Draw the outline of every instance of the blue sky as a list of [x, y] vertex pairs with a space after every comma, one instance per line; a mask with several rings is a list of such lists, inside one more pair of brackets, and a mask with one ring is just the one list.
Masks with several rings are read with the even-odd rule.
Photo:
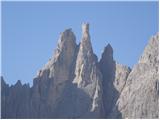
[[99, 59], [104, 47], [109, 43], [111, 44], [114, 50], [114, 57], [117, 62], [131, 67], [136, 64], [142, 52], [150, 37], [158, 32], [158, 2], [3, 2], [2, 5], [2, 74], [6, 82], [10, 84], [15, 84], [17, 80], [21, 80], [23, 84], [24, 83], [30, 83], [32, 86], [32, 81], [35, 76], [37, 72], [49, 59], [53, 54], [53, 52], [56, 47], [60, 32], [63, 32], [66, 28], [71, 28], [76, 35], [77, 43], [79, 43], [81, 36], [81, 26], [82, 22], [90, 22], [90, 32], [93, 49]]

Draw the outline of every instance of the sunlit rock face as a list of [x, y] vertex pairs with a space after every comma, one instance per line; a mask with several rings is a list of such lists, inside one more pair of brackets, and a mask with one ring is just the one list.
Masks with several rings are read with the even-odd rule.
[[60, 99], [62, 96], [65, 89], [66, 84], [70, 82], [72, 79], [72, 69], [74, 64], [74, 60], [76, 56], [76, 52], [78, 47], [76, 44], [76, 39], [74, 34], [71, 29], [68, 29], [63, 32], [62, 32], [58, 41], [58, 44], [53, 56], [43, 68], [39, 71], [37, 75], [34, 79], [34, 82], [32, 90], [33, 91], [32, 93], [31, 104], [33, 105], [31, 109], [34, 117], [41, 118], [49, 118], [58, 117], [55, 112], [57, 109], [57, 107], [56, 107], [59, 103]]
[[[102, 77], [100, 72], [98, 68], [98, 63], [96, 55], [94, 55], [90, 39], [89, 30], [89, 25], [88, 23], [84, 23], [82, 26], [82, 38], [79, 49], [76, 62], [75, 71], [75, 77], [73, 81], [74, 84], [78, 86], [77, 87], [85, 92], [88, 96], [90, 100], [89, 102], [88, 100], [88, 108], [87, 108], [89, 112], [83, 113], [86, 114], [86, 117], [91, 116], [93, 116], [93, 118], [99, 118], [103, 117], [104, 112], [103, 108], [102, 97]], [[86, 100], [85, 102], [87, 102]]]
[[126, 66], [116, 62], [113, 57], [113, 47], [109, 44], [105, 47], [99, 62], [93, 51], [91, 41], [89, 30], [89, 23], [82, 23], [82, 37], [79, 45], [76, 44], [76, 37], [70, 28], [61, 33], [58, 42], [57, 47], [53, 55], [49, 60], [37, 73], [33, 80], [33, 86], [31, 87], [27, 84], [22, 85], [19, 79], [15, 85], [9, 86], [1, 76], [1, 84], [2, 118], [158, 118], [159, 85], [158, 70], [159, 65], [158, 42], [158, 34], [152, 37], [145, 49], [137, 64], [133, 68], [132, 70]]
[[150, 39], [148, 44], [145, 48], [143, 53], [138, 62], [138, 64], [134, 65], [134, 66], [131, 72], [128, 77], [125, 85], [123, 90], [120, 95], [116, 104], [116, 105], [122, 116], [122, 118], [158, 118], [159, 116], [159, 90], [159, 69], [158, 71], [159, 63], [159, 41], [158, 34], [157, 34]]

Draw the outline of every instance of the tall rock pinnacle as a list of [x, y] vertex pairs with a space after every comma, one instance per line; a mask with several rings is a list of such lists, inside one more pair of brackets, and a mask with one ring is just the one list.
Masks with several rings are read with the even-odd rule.
[[88, 23], [82, 25], [82, 38], [78, 54], [76, 62], [75, 73], [75, 77], [73, 81], [74, 84], [77, 84], [77, 87], [81, 89], [91, 97], [89, 98], [93, 99], [89, 102], [88, 100], [88, 105], [92, 105], [87, 107], [90, 109], [90, 113], [88, 112], [85, 113], [86, 116], [88, 116], [92, 115], [96, 117], [101, 116], [101, 118], [103, 117], [103, 113], [102, 98], [102, 90], [100, 89], [102, 86], [102, 77], [97, 65], [97, 60], [93, 52], [91, 43], [90, 39], [89, 30], [89, 25]]
[[14, 85], [8, 86], [1, 76], [1, 90], [2, 94], [1, 98], [2, 104], [2, 118], [47, 118], [53, 119], [54, 118], [68, 119], [79, 118], [91, 119], [100, 118], [149, 118], [159, 118], [159, 110], [158, 106], [159, 102], [159, 80], [158, 76], [159, 72], [159, 51], [158, 53], [159, 45], [159, 36], [157, 35], [153, 36], [145, 48], [143, 53], [138, 62], [133, 68], [132, 70], [128, 67], [120, 64], [115, 61], [113, 55], [113, 47], [109, 44], [106, 46], [99, 63], [96, 56], [93, 51], [89, 31], [89, 24], [85, 22], [82, 26], [82, 38], [79, 46], [76, 43], [76, 37], [70, 28], [61, 33], [56, 50], [51, 58], [43, 68], [39, 70], [36, 76], [33, 80], [33, 85], [30, 89], [30, 86], [26, 84], [21, 84], [20, 80]]
[[89, 23], [83, 23], [82, 26], [82, 38], [83, 36], [82, 40], [86, 40], [90, 39], [89, 30]]
[[115, 67], [115, 62], [113, 58], [113, 49], [109, 43], [104, 49], [103, 53], [102, 54], [102, 58], [100, 59], [100, 63], [99, 63], [101, 70], [101, 71], [104, 76], [103, 78], [106, 79], [111, 80], [108, 78], [114, 79], [112, 78], [114, 73]]
[[[40, 114], [40, 116], [38, 116], [36, 113], [35, 116], [39, 117], [44, 117], [51, 118], [57, 113], [53, 114], [53, 109], [57, 109], [53, 107], [50, 106], [54, 106], [63, 93], [65, 86], [66, 82], [72, 81], [71, 80], [72, 76], [71, 74], [74, 58], [75, 60], [77, 46], [75, 41], [76, 39], [74, 34], [71, 29], [68, 29], [63, 32], [62, 32], [58, 41], [57, 49], [55, 50], [54, 55], [43, 68], [39, 71], [38, 75], [34, 79], [32, 101], [31, 101], [34, 106], [33, 107], [32, 109], [33, 115], [37, 110]], [[45, 113], [44, 109], [48, 109], [50, 112]], [[38, 109], [41, 108], [43, 109]]]
[[[78, 86], [85, 86], [91, 82], [91, 80], [90, 76], [91, 70], [93, 66], [93, 64], [95, 64], [96, 63], [93, 52], [91, 43], [90, 39], [89, 30], [89, 24], [87, 23], [83, 23], [82, 26], [82, 39], [81, 41], [79, 50], [76, 63], [76, 69], [75, 71], [76, 77], [73, 82], [73, 83], [77, 83]], [[86, 72], [90, 74], [86, 75], [85, 74], [87, 73]]]
[[90, 38], [89, 29], [89, 24], [87, 23], [83, 23], [82, 26], [82, 38], [80, 47], [80, 51], [84, 52], [83, 53], [83, 55], [86, 54], [93, 54], [92, 46]]
[[58, 41], [57, 49], [55, 50], [54, 55], [42, 69], [37, 77], [43, 76], [43, 72], [46, 73], [43, 71], [48, 71], [49, 72], [48, 75], [49, 78], [53, 78], [57, 81], [54, 81], [58, 83], [65, 81], [65, 80], [69, 80], [70, 72], [69, 74], [72, 64], [72, 62], [74, 58], [75, 52], [77, 48], [75, 35], [74, 34], [71, 29], [68, 29], [63, 32], [62, 32]]
[[[100, 70], [102, 74], [103, 78], [102, 84], [103, 94], [103, 101], [105, 112], [106, 117], [108, 118], [112, 118], [112, 115], [110, 115], [111, 111], [115, 105], [120, 93], [123, 88], [125, 84], [126, 78], [127, 78], [129, 73], [130, 73], [130, 69], [126, 66], [118, 64], [117, 64], [113, 58], [113, 49], [109, 43], [105, 48], [99, 63]], [[118, 115], [118, 112], [117, 113]]]

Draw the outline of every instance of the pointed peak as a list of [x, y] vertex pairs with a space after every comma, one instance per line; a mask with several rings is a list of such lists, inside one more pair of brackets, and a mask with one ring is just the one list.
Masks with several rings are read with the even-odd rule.
[[[90, 42], [89, 28], [89, 23], [83, 23], [82, 26], [82, 38], [80, 46], [80, 49], [84, 49], [82, 50], [93, 52], [92, 47], [91, 40]], [[87, 52], [86, 51], [86, 53], [87, 53]]]
[[61, 46], [62, 43], [67, 42], [72, 42], [76, 43], [76, 38], [74, 34], [75, 33], [73, 33], [71, 28], [67, 29], [65, 31], [60, 34], [60, 37], [58, 41], [58, 47]]
[[65, 29], [63, 33], [65, 33], [72, 32], [72, 28], [67, 28], [69, 29]]
[[30, 88], [30, 87], [29, 83], [27, 83], [23, 85], [23, 87]]
[[4, 81], [4, 79], [2, 75], [1, 77], [1, 81]]
[[83, 34], [88, 33], [89, 33], [89, 23], [82, 23], [82, 30]]
[[159, 38], [159, 34], [157, 32], [155, 35], [151, 37], [148, 44], [150, 45], [151, 43], [151, 45], [156, 44], [158, 44]]
[[16, 86], [22, 86], [22, 84], [20, 80], [19, 79], [15, 85]]
[[82, 26], [82, 42], [86, 42], [86, 41], [90, 44], [91, 44], [90, 41], [89, 28], [89, 24], [87, 23], [83, 23]]
[[108, 59], [106, 60], [112, 59], [113, 61], [113, 49], [111, 45], [109, 43], [104, 49], [102, 53], [101, 61], [103, 59]]
[[111, 45], [109, 44], [105, 47], [104, 51], [107, 52], [109, 52], [113, 54], [113, 49]]
[[1, 84], [6, 84], [4, 80], [3, 76], [1, 76]]
[[157, 65], [159, 64], [155, 64], [158, 63], [159, 59], [158, 55], [159, 57], [159, 51], [158, 53], [159, 49], [159, 35], [157, 34], [153, 36], [152, 36], [145, 47], [145, 48], [142, 54], [139, 59], [138, 63], [146, 63], [152, 65]]
[[9, 87], [9, 84], [6, 83], [3, 76], [1, 76], [1, 87], [6, 86], [4, 87]]
[[74, 33], [73, 33], [71, 28], [69, 28], [67, 29], [62, 32], [61, 33], [60, 39], [63, 39], [65, 37], [74, 36]]

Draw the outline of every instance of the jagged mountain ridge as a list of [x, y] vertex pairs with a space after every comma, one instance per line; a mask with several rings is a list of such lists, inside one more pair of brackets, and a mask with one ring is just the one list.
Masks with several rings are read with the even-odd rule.
[[[158, 53], [158, 35], [154, 36], [146, 47], [137, 65], [131, 70], [129, 67], [116, 63], [113, 57], [113, 50], [110, 44], [106, 46], [99, 62], [96, 55], [93, 52], [89, 32], [89, 24], [87, 23], [82, 25], [82, 39], [80, 45], [77, 45], [75, 36], [71, 29], [68, 29], [61, 33], [56, 50], [55, 49], [54, 55], [42, 69], [38, 71], [37, 76], [33, 80], [33, 85], [31, 88], [27, 85], [22, 85], [20, 81], [11, 87], [6, 84], [2, 77], [1, 79], [2, 97], [2, 118], [158, 118], [158, 110], [159, 91], [158, 68], [159, 64]], [[148, 101], [148, 97], [154, 98]], [[137, 84], [140, 84], [137, 90]], [[148, 89], [146, 93], [144, 91]], [[146, 74], [146, 76], [142, 75]]]

